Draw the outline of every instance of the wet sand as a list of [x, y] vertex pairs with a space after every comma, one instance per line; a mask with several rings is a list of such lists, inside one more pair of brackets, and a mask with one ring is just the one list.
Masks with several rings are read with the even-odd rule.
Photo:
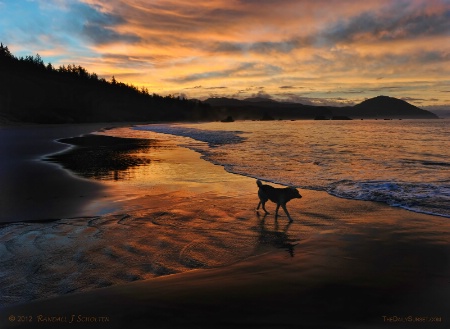
[[[276, 222], [272, 213], [264, 217], [253, 210], [258, 203], [255, 180], [225, 172], [223, 168], [201, 160], [196, 152], [173, 146], [153, 151], [158, 161], [151, 159], [150, 172], [132, 172], [138, 178], [115, 187], [126, 194], [133, 188], [133, 195], [122, 204], [121, 209], [108, 215], [64, 219], [51, 223], [33, 223], [3, 227], [1, 237], [6, 249], [2, 253], [2, 294], [37, 288], [36, 281], [42, 280], [41, 285], [54, 286], [43, 299], [4, 308], [0, 311], [1, 328], [69, 327], [74, 328], [327, 328], [444, 328], [449, 324], [450, 226], [447, 218], [424, 215], [393, 208], [377, 203], [339, 199], [322, 192], [301, 190], [303, 198], [287, 204], [295, 223], [289, 225], [286, 216], [281, 216]], [[13, 280], [5, 265], [16, 266], [17, 275]], [[38, 288], [30, 298], [40, 297]], [[273, 212], [275, 207], [271, 203], [267, 208]], [[31, 256], [36, 262], [26, 262]]]
[[[99, 211], [109, 212], [107, 199], [103, 204], [102, 199], [105, 194], [105, 187], [99, 183], [78, 178], [63, 170], [56, 164], [51, 166], [40, 160], [42, 156], [67, 149], [68, 145], [57, 142], [57, 139], [82, 135], [105, 127], [106, 124], [82, 124], [78, 125], [42, 125], [0, 126], [0, 181], [1, 185], [0, 194], [0, 223], [20, 221], [44, 221], [73, 216], [80, 216], [92, 213], [93, 209], [87, 207], [89, 205]], [[92, 202], [93, 199], [100, 201], [95, 206]]]

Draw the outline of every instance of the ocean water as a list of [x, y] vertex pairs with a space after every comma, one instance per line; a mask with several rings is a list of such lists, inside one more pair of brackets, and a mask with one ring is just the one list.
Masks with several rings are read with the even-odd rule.
[[228, 123], [169, 124], [140, 126], [133, 128], [178, 136], [178, 143], [199, 152], [205, 160], [225, 167], [227, 171], [285, 185], [295, 186], [301, 188], [325, 191], [334, 196], [351, 199], [375, 201], [421, 213], [450, 217], [450, 120], [354, 120], [350, 121], [246, 121]]

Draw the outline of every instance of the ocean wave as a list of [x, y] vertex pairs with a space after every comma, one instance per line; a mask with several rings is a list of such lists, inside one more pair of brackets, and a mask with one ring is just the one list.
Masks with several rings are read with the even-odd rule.
[[150, 131], [159, 133], [168, 134], [191, 138], [197, 141], [205, 142], [211, 147], [216, 147], [221, 145], [230, 144], [240, 143], [246, 139], [240, 135], [245, 132], [239, 131], [218, 131], [202, 130], [193, 128], [189, 128], [175, 125], [150, 125], [146, 126], [142, 126], [134, 127], [135, 130], [139, 130]]
[[450, 185], [439, 183], [432, 184], [428, 183], [415, 183], [403, 182], [381, 181], [360, 181], [342, 180], [330, 184], [326, 190], [329, 194], [339, 197], [350, 199], [369, 201], [382, 202], [394, 207], [398, 207], [417, 212], [436, 215], [446, 217], [450, 217]]

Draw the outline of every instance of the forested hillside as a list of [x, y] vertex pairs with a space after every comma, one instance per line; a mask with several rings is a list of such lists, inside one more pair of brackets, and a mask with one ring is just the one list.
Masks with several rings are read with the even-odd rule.
[[216, 119], [210, 106], [196, 100], [189, 100], [171, 96], [161, 96], [150, 92], [146, 89], [119, 82], [113, 77], [108, 81], [94, 73], [90, 73], [84, 68], [75, 64], [56, 68], [50, 63], [46, 65], [39, 55], [17, 58], [9, 51], [8, 47], [0, 44], [0, 116], [11, 121], [46, 123], [139, 121], [164, 121], [207, 120]]

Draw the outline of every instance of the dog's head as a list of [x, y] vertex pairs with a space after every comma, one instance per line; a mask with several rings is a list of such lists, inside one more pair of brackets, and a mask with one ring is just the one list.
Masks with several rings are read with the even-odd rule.
[[298, 199], [302, 198], [301, 194], [299, 192], [296, 188], [292, 187], [290, 187], [289, 190], [289, 196], [291, 199], [296, 198], [300, 198]]

